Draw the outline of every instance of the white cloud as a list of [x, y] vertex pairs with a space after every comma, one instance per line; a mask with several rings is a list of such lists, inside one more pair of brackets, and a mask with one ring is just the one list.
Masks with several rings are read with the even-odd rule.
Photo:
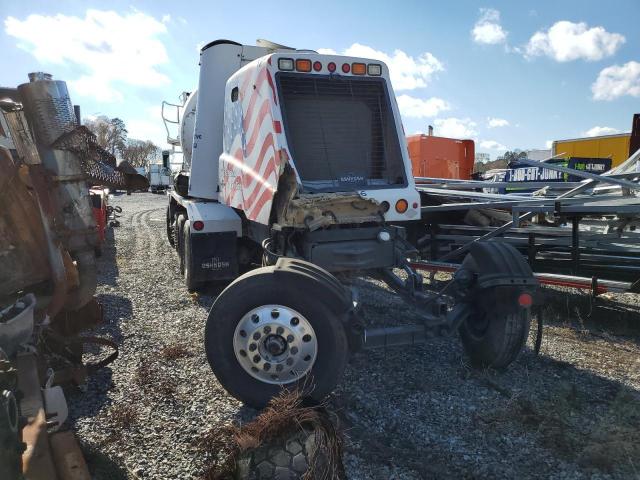
[[161, 106], [152, 106], [143, 110], [144, 115], [139, 118], [130, 118], [126, 120], [126, 125], [128, 132], [128, 137], [133, 139], [144, 140], [150, 140], [162, 148], [167, 148], [166, 138], [167, 134], [162, 122], [161, 115]]
[[600, 72], [596, 81], [591, 87], [594, 100], [611, 100], [626, 95], [636, 97], [640, 97], [640, 63], [635, 61], [631, 61], [621, 66], [617, 65], [610, 66], [604, 69]]
[[505, 42], [508, 34], [508, 32], [503, 29], [500, 23], [500, 11], [493, 9], [486, 9], [482, 8], [480, 11], [480, 17], [471, 32], [473, 37], [474, 42], [482, 44], [499, 44]]
[[155, 18], [138, 11], [132, 11], [123, 15], [110, 11], [87, 10], [84, 18], [59, 14], [51, 16], [32, 14], [22, 21], [11, 16], [5, 19], [5, 32], [19, 40], [18, 46], [32, 54], [42, 64], [71, 65], [82, 72], [76, 80], [68, 82], [75, 93], [84, 96], [90, 96], [101, 102], [123, 101], [125, 96], [118, 90], [121, 85], [155, 87], [169, 83], [168, 77], [159, 71], [157, 67], [167, 62], [168, 58], [164, 45], [157, 37], [166, 32], [166, 26]]
[[472, 138], [476, 136], [477, 134], [476, 128], [477, 124], [468, 118], [461, 119], [453, 117], [434, 120], [435, 130], [435, 135], [445, 137], [461, 139]]
[[582, 133], [583, 136], [588, 137], [592, 137], [604, 135], [608, 135], [615, 134], [620, 132], [617, 128], [608, 127], [594, 126], [594, 127]]
[[545, 55], [559, 62], [565, 62], [580, 59], [591, 61], [596, 61], [614, 54], [625, 41], [625, 37], [621, 34], [608, 32], [601, 26], [589, 28], [585, 22], [575, 23], [568, 21], [558, 21], [546, 31], [538, 31], [530, 39], [525, 49], [525, 56], [530, 57]]
[[162, 23], [169, 23], [171, 20], [171, 15], [169, 14], [164, 14], [161, 19]]
[[433, 97], [426, 99], [421, 99], [404, 94], [397, 97], [398, 106], [402, 116], [413, 118], [427, 118], [437, 116], [440, 112], [445, 111], [450, 109], [449, 104], [441, 98]]
[[505, 119], [491, 117], [487, 117], [487, 122], [488, 128], [493, 128], [509, 126], [511, 124]]
[[[412, 90], [418, 88], [426, 87], [435, 73], [440, 71], [444, 71], [444, 66], [435, 56], [428, 52], [424, 52], [417, 57], [410, 56], [401, 50], [397, 49], [391, 54], [376, 50], [371, 47], [361, 44], [355, 43], [340, 54], [348, 56], [369, 58], [379, 60], [387, 64], [390, 73], [391, 81], [395, 90]], [[335, 55], [339, 53], [334, 50], [326, 48], [319, 48], [317, 53]]]
[[494, 140], [484, 140], [480, 142], [480, 147], [484, 149], [487, 149], [499, 151], [506, 151], [507, 147]]

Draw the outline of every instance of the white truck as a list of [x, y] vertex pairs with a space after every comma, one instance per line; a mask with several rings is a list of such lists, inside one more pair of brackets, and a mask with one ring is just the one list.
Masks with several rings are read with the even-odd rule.
[[[524, 259], [507, 244], [488, 242], [475, 245], [446, 289], [435, 294], [422, 289], [422, 277], [408, 265], [415, 250], [405, 239], [405, 225], [421, 219], [420, 197], [414, 186], [407, 146], [387, 66], [381, 61], [295, 50], [262, 40], [254, 47], [219, 39], [201, 48], [199, 88], [185, 98], [178, 115], [180, 138], [172, 140], [181, 147], [187, 168], [176, 179], [167, 210], [167, 236], [177, 250], [187, 289], [199, 289], [207, 282], [231, 282], [216, 299], [206, 323], [205, 343], [208, 360], [219, 381], [234, 397], [259, 408], [283, 387], [302, 386], [310, 396], [320, 398], [332, 390], [341, 375], [350, 352], [369, 347], [413, 344], [435, 335], [459, 334], [473, 364], [504, 368], [516, 358], [527, 338], [532, 300], [537, 283]], [[355, 291], [339, 282], [356, 272], [379, 277], [407, 300], [419, 306], [424, 316], [419, 324], [382, 328], [368, 328]]]
[[154, 193], [165, 191], [170, 188], [172, 181], [171, 171], [165, 166], [161, 164], [149, 164], [147, 167], [147, 177], [149, 181], [149, 187], [151, 192]]

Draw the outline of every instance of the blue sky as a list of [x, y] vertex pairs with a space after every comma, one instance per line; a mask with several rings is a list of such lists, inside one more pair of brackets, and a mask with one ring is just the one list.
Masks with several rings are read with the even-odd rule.
[[640, 30], [636, 25], [640, 12], [638, 0], [594, 1], [500, 1], [486, 2], [464, 1], [373, 1], [271, 2], [185, 1], [85, 2], [60, 0], [53, 2], [0, 0], [2, 22], [0, 44], [5, 66], [0, 74], [1, 86], [14, 86], [25, 81], [28, 71], [43, 70], [69, 82], [73, 102], [82, 106], [84, 115], [120, 116], [128, 124], [131, 136], [162, 142], [164, 135], [158, 107], [163, 99], [176, 100], [181, 91], [194, 89], [197, 79], [198, 45], [220, 37], [250, 44], [261, 37], [294, 47], [373, 55], [388, 61], [407, 133], [425, 131], [433, 123], [437, 135], [475, 138], [478, 150], [496, 156], [507, 148], [544, 148], [549, 140], [630, 130], [632, 113], [640, 112]]

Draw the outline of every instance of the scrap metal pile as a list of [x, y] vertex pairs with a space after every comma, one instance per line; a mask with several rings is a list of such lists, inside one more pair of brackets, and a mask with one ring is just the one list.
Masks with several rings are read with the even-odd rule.
[[[9, 148], [0, 147], [0, 441], [0, 478], [20, 478], [16, 472], [28, 479], [89, 478], [80, 450], [71, 432], [57, 432], [64, 424], [67, 414], [67, 406], [62, 386], [81, 385], [91, 367], [82, 363], [83, 345], [89, 343], [115, 348], [109, 340], [77, 336], [80, 332], [103, 320], [101, 309], [94, 296], [97, 282], [96, 251], [100, 247], [89, 187], [97, 181], [113, 186], [131, 188], [131, 176], [114, 169], [115, 161], [98, 148], [91, 133], [78, 125], [65, 83], [53, 80], [47, 74], [30, 74], [30, 82], [13, 89], [3, 89], [10, 99], [2, 101], [3, 128], [0, 132]], [[103, 366], [117, 356], [117, 351], [92, 367]]]
[[427, 228], [417, 241], [424, 259], [441, 262], [457, 262], [473, 243], [492, 239], [512, 244], [526, 256], [535, 271], [592, 276], [634, 282], [640, 278], [640, 149], [617, 167], [601, 175], [570, 169], [554, 164], [523, 160], [519, 163], [581, 177], [579, 182], [527, 184], [537, 190], [530, 194], [506, 194], [489, 193], [497, 189], [522, 188], [522, 183], [450, 180], [431, 178], [415, 178], [423, 199], [422, 216]]

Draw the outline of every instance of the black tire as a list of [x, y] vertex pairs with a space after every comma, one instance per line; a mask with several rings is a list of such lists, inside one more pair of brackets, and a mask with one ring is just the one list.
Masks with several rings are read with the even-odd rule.
[[183, 213], [178, 214], [174, 228], [174, 237], [176, 246], [176, 250], [179, 258], [179, 266], [180, 274], [184, 274], [184, 261], [183, 238], [182, 232], [183, 230], [183, 226], [187, 218]]
[[293, 309], [305, 317], [315, 332], [317, 343], [317, 354], [315, 362], [308, 373], [295, 381], [285, 384], [286, 388], [303, 388], [306, 394], [319, 401], [331, 392], [342, 375], [348, 356], [348, 342], [340, 316], [335, 312], [337, 302], [322, 301], [330, 294], [327, 280], [301, 273], [292, 269], [281, 269], [271, 266], [257, 269], [243, 275], [230, 284], [218, 297], [210, 310], [205, 330], [205, 349], [210, 366], [223, 387], [238, 400], [256, 408], [263, 408], [272, 397], [279, 393], [283, 386], [264, 382], [253, 377], [242, 367], [235, 356], [233, 339], [237, 325], [244, 316], [253, 309], [266, 305], [279, 305]]
[[184, 254], [183, 255], [183, 277], [188, 291], [192, 292], [197, 290], [204, 284], [201, 282], [195, 281], [193, 277], [192, 251], [190, 237], [190, 220], [185, 220], [183, 227], [183, 231], [182, 246]]
[[176, 225], [172, 223], [173, 219], [171, 214], [171, 210], [170, 206], [167, 206], [166, 215], [166, 230], [167, 238], [171, 246], [174, 248], [176, 244], [175, 239], [175, 235], [174, 230]]
[[491, 311], [481, 310], [470, 316], [460, 327], [460, 335], [463, 346], [473, 366], [484, 368], [489, 367], [499, 369], [504, 369], [517, 359], [525, 344], [528, 337], [530, 326], [530, 310], [520, 308], [519, 309]]

